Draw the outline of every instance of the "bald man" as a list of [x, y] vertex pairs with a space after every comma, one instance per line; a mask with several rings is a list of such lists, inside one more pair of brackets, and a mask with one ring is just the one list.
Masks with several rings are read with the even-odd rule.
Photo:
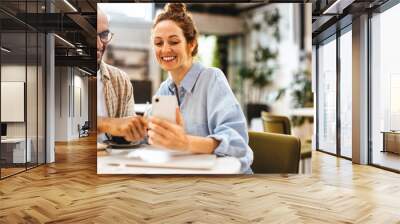
[[97, 103], [98, 125], [98, 133], [104, 132], [114, 136], [120, 136], [129, 141], [134, 141], [143, 139], [146, 132], [146, 121], [141, 117], [135, 115], [134, 108], [134, 103], [133, 88], [129, 79], [125, 72], [113, 66], [106, 64], [102, 59], [107, 46], [113, 36], [109, 29], [109, 22], [107, 16], [102, 10], [98, 8], [97, 19], [97, 65], [98, 69], [97, 74]]

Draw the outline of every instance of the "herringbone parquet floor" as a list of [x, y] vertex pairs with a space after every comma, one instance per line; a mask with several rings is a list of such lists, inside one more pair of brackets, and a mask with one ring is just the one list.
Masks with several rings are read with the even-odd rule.
[[309, 176], [295, 175], [291, 176], [271, 175], [239, 176], [100, 176], [96, 174], [96, 151], [95, 138], [86, 138], [85, 140], [57, 145], [56, 163], [39, 167], [21, 174], [0, 181], [0, 223], [153, 223], [329, 223], [400, 223], [400, 175], [367, 166], [352, 165], [350, 161], [339, 159], [332, 156], [317, 152], [313, 154], [313, 174]]

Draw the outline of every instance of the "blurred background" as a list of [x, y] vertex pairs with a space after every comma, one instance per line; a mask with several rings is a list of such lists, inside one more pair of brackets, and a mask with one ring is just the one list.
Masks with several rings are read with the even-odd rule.
[[[56, 147], [96, 132], [97, 123], [96, 96], [96, 52], [95, 42], [97, 6], [103, 7], [111, 19], [111, 31], [115, 33], [105, 57], [107, 62], [120, 68], [129, 74], [135, 89], [136, 109], [141, 109], [150, 99], [167, 75], [162, 72], [154, 57], [150, 39], [152, 21], [158, 10], [163, 8], [165, 4], [115, 3], [109, 4], [94, 0], [81, 1], [23, 0], [0, 0], [0, 74], [1, 110], [0, 178], [5, 178], [43, 164], [55, 162]], [[301, 137], [303, 143], [308, 144], [313, 135], [313, 102], [310, 72], [311, 56], [311, 4], [211, 3], [187, 5], [200, 32], [198, 60], [208, 66], [214, 66], [223, 70], [247, 117], [250, 129], [289, 133]], [[262, 111], [269, 112], [262, 119]]]
[[[272, 119], [267, 115], [279, 115], [289, 120], [289, 132], [301, 138], [303, 144], [310, 144], [313, 134], [313, 96], [311, 80], [311, 11], [311, 4], [222, 3], [192, 3], [187, 5], [188, 10], [192, 15], [200, 34], [199, 39], [199, 53], [196, 59], [207, 66], [219, 67], [226, 75], [230, 85], [241, 105], [247, 118], [250, 129], [260, 131], [267, 129], [265, 122]], [[135, 99], [139, 111], [141, 103], [151, 102], [151, 98], [167, 75], [161, 69], [156, 61], [151, 44], [151, 34], [152, 22], [158, 11], [163, 9], [164, 3], [99, 3], [98, 6], [104, 10], [110, 19], [110, 29], [114, 34], [104, 58], [107, 63], [119, 67], [127, 73], [133, 83]], [[262, 116], [263, 111], [269, 114], [264, 113], [264, 120]]]

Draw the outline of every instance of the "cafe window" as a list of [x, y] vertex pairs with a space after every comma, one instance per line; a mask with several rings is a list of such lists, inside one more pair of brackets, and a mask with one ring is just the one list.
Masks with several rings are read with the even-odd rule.
[[335, 36], [333, 36], [318, 46], [318, 76], [317, 80], [318, 90], [317, 104], [318, 116], [318, 128], [317, 132], [318, 138], [318, 149], [324, 151], [331, 153], [336, 153], [336, 40]]
[[344, 157], [351, 158], [352, 156], [352, 38], [351, 25], [345, 29], [340, 37], [340, 55], [339, 59], [340, 65], [340, 89], [340, 137], [340, 155]]
[[316, 59], [317, 69], [317, 150], [336, 155], [344, 158], [351, 159], [352, 155], [352, 27], [351, 23], [317, 45]]
[[398, 41], [400, 38], [400, 34], [396, 28], [400, 19], [400, 3], [385, 11], [373, 15], [371, 19], [371, 76], [370, 119], [371, 123], [370, 128], [370, 137], [372, 142], [370, 152], [372, 164], [400, 171], [400, 102], [399, 98], [400, 94], [400, 66], [398, 54], [400, 51], [400, 46]]

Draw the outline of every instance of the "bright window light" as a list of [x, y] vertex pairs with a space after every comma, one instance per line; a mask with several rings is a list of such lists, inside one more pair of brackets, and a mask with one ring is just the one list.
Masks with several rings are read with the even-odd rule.
[[198, 42], [199, 40], [199, 46], [198, 51], [199, 61], [202, 62], [203, 65], [208, 66], [214, 66], [212, 65], [214, 53], [216, 46], [216, 42], [217, 40], [215, 36], [200, 36]]

